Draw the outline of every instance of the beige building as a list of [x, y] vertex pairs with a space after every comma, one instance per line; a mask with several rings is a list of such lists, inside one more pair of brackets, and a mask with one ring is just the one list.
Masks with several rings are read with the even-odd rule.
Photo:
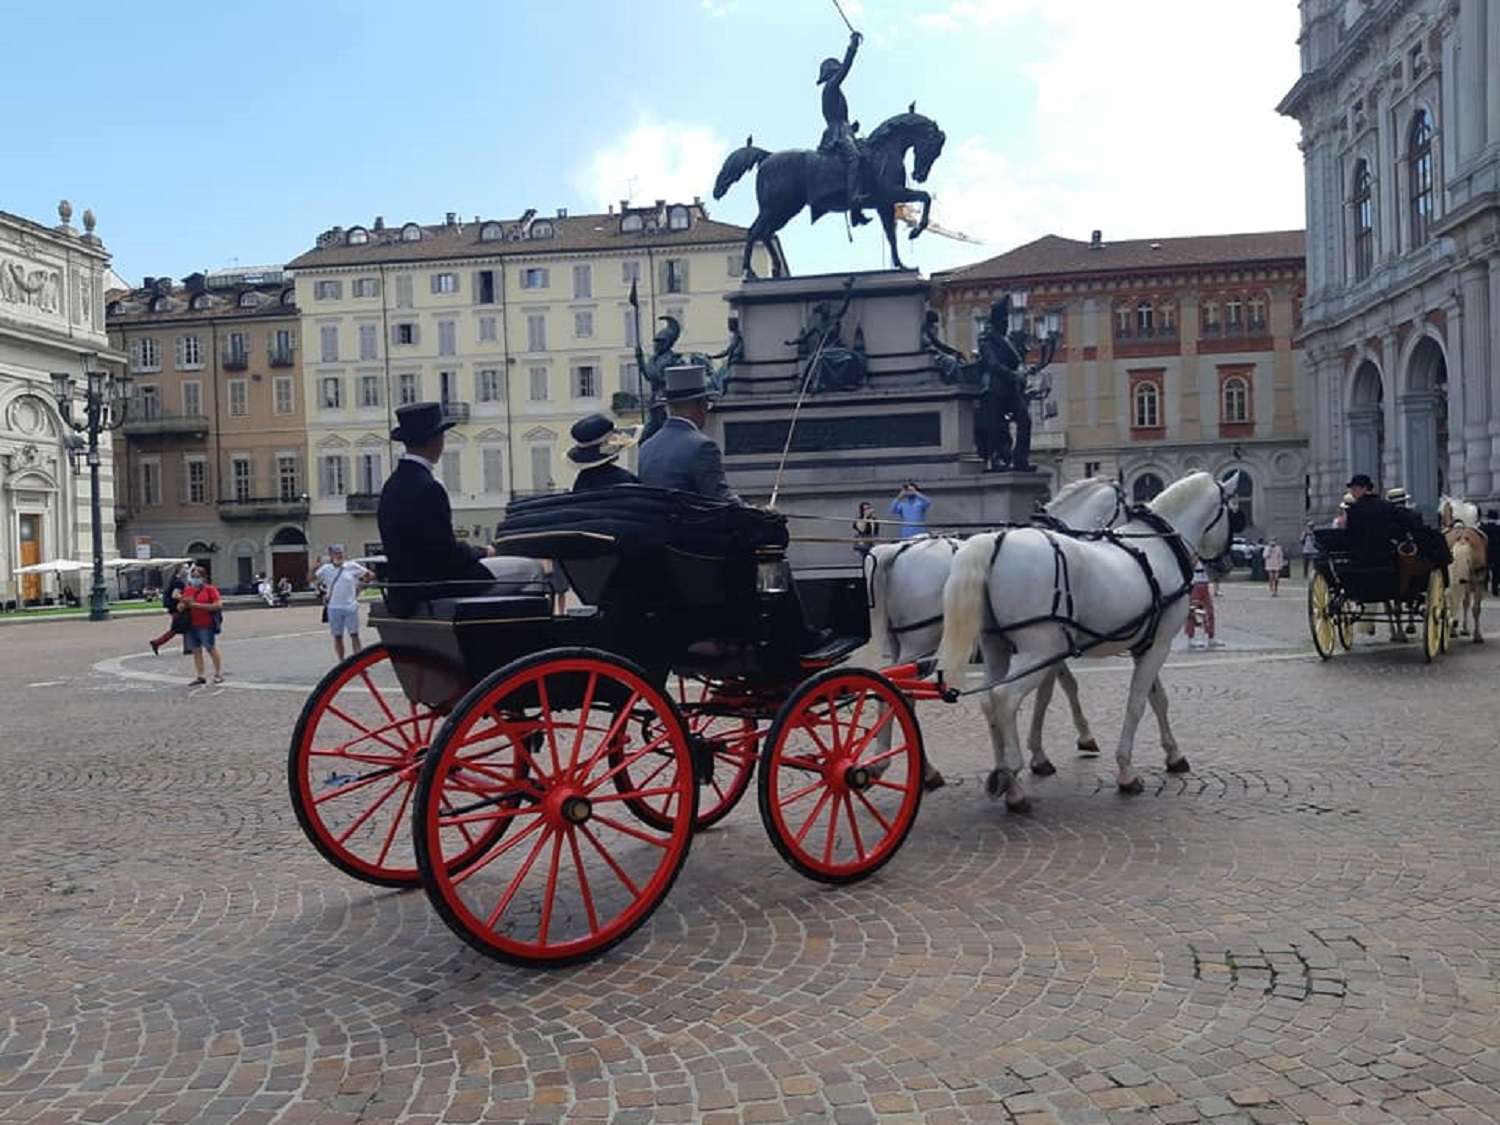
[[1366, 472], [1387, 487], [1402, 485], [1430, 518], [1445, 491], [1478, 500], [1500, 500], [1500, 0], [1301, 0], [1301, 76], [1278, 108], [1302, 125], [1308, 223], [1305, 345], [1310, 389], [1313, 499], [1319, 514], [1331, 513], [1351, 472]]
[[248, 593], [260, 572], [305, 583], [308, 571], [306, 438], [298, 312], [289, 278], [277, 267], [193, 274], [178, 285], [169, 278], [146, 278], [143, 287], [113, 295], [108, 308], [109, 332], [116, 348], [127, 355], [135, 393], [126, 423], [116, 435], [116, 458], [119, 466], [118, 517], [122, 554], [132, 554], [142, 545], [155, 557], [190, 556], [205, 563], [220, 586]]
[[[105, 331], [104, 292], [110, 256], [94, 232], [94, 215], [85, 210], [82, 233], [72, 225], [72, 206], [65, 201], [59, 207], [60, 223], [51, 227], [0, 211], [0, 606], [11, 607], [56, 593], [57, 587], [35, 576], [16, 576], [16, 568], [62, 559], [87, 560], [92, 556], [90, 472], [57, 408], [51, 374], [66, 373], [82, 386], [86, 370], [121, 371], [123, 357], [112, 349]], [[114, 467], [107, 434], [101, 441], [101, 514], [106, 556], [113, 556]], [[74, 419], [84, 419], [82, 399], [73, 404]]]
[[658, 316], [673, 315], [683, 326], [678, 351], [716, 352], [727, 342], [725, 293], [739, 284], [744, 228], [711, 220], [697, 200], [595, 214], [542, 216], [530, 210], [518, 219], [461, 221], [451, 212], [444, 223], [336, 227], [319, 236], [316, 247], [291, 262], [302, 319], [314, 546], [343, 541], [354, 554], [376, 552], [379, 538], [374, 515], [379, 492], [401, 448], [387, 440], [400, 404], [440, 400], [460, 425], [450, 431], [440, 473], [451, 496], [455, 526], [461, 536], [488, 536], [511, 496], [570, 487], [572, 475], [564, 458], [571, 423], [589, 411], [610, 411], [623, 392], [626, 421], [640, 418], [628, 397], [637, 392], [636, 315], [628, 300], [633, 282], [638, 292], [640, 331], [647, 355]]
[[1303, 232], [1289, 231], [1117, 242], [1071, 240], [1049, 235], [992, 259], [937, 276], [939, 303], [949, 340], [970, 352], [992, 301], [1011, 291], [1027, 291], [1029, 316], [1062, 315], [1061, 343], [1049, 372], [1056, 412], [1034, 430], [1034, 460], [1060, 483], [1099, 473], [1118, 478], [1141, 501], [1190, 470], [1241, 471], [1241, 501], [1249, 516], [1249, 535], [1277, 535], [1285, 545], [1295, 542], [1305, 514], [1307, 433], [1300, 349], [1294, 342], [1304, 281]]

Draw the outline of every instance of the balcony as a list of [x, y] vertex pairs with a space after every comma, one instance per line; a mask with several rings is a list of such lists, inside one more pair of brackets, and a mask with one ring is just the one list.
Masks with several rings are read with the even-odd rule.
[[248, 357], [243, 354], [226, 354], [222, 361], [222, 369], [226, 371], [234, 372], [245, 371], [248, 367]]
[[378, 493], [351, 493], [346, 495], [346, 513], [351, 514], [361, 515], [376, 514], [380, 497]]
[[442, 403], [443, 421], [463, 424], [470, 422], [471, 407], [469, 403], [449, 400]]
[[200, 414], [184, 414], [165, 410], [136, 401], [130, 403], [122, 429], [126, 437], [179, 435], [202, 438], [210, 431], [210, 419]]
[[295, 359], [295, 349], [273, 349], [268, 352], [268, 364], [274, 368], [284, 368], [293, 366]]
[[301, 498], [285, 499], [278, 497], [249, 497], [241, 499], [219, 499], [217, 506], [219, 517], [227, 522], [259, 520], [302, 520], [308, 516], [309, 506], [307, 501]]

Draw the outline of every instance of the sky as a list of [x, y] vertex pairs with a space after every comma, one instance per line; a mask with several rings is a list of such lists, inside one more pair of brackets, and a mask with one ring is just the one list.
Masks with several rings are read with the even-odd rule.
[[[7, 52], [7, 89], [32, 93], [11, 108], [0, 150], [0, 209], [52, 224], [60, 197], [97, 213], [99, 233], [125, 279], [290, 261], [331, 225], [441, 221], [445, 212], [504, 219], [526, 210], [603, 211], [611, 202], [706, 199], [713, 218], [748, 225], [756, 209], [750, 176], [717, 203], [709, 198], [721, 161], [751, 133], [763, 148], [814, 147], [822, 128], [816, 79], [822, 57], [842, 54], [849, 36], [833, 0], [426, 0], [422, 3], [261, 0], [252, 5], [78, 3], [67, 8], [10, 0], [4, 24], [24, 50]], [[864, 0], [842, 0], [843, 11], [866, 38], [844, 89], [864, 133], [911, 102], [943, 127], [948, 141], [928, 180], [935, 222], [980, 240], [979, 245], [928, 235], [902, 245], [903, 259], [927, 273], [982, 259], [1048, 233], [1086, 240], [1095, 228], [1109, 240], [1301, 227], [1305, 221], [1298, 127], [1273, 109], [1298, 76], [1296, 0]], [[877, 223], [849, 234], [838, 214], [810, 226], [805, 212], [781, 236], [794, 273], [881, 268], [887, 263]]]

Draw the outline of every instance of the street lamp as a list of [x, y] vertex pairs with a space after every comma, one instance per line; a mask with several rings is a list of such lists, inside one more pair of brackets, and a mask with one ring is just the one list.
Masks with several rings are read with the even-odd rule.
[[99, 434], [117, 429], [125, 423], [130, 379], [128, 375], [86, 368], [82, 390], [85, 404], [85, 419], [80, 422], [73, 417], [73, 402], [79, 387], [71, 373], [51, 372], [54, 394], [62, 420], [77, 434], [86, 435], [86, 459], [90, 470], [93, 580], [91, 589], [89, 619], [93, 621], [106, 620], [109, 616], [103, 566], [104, 560], [99, 476], [101, 461], [99, 450]]

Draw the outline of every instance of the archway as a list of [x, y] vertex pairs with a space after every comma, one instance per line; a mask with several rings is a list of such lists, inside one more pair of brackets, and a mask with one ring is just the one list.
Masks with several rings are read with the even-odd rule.
[[1244, 534], [1246, 538], [1258, 537], [1262, 534], [1255, 521], [1254, 500], [1254, 480], [1249, 471], [1240, 466], [1224, 470], [1220, 475], [1220, 481], [1227, 481], [1233, 474], [1238, 473], [1238, 480], [1234, 496], [1238, 499], [1238, 509], [1244, 520]]
[[306, 586], [309, 569], [306, 535], [298, 527], [286, 526], [276, 531], [271, 540], [272, 581], [278, 583], [285, 577], [295, 589]]
[[1133, 502], [1140, 504], [1148, 503], [1164, 490], [1166, 484], [1161, 477], [1155, 473], [1145, 472], [1135, 479], [1131, 488], [1131, 497]]
[[1400, 400], [1404, 429], [1404, 484], [1418, 510], [1435, 513], [1439, 498], [1447, 488], [1446, 471], [1448, 436], [1447, 377], [1445, 357], [1437, 339], [1425, 335], [1413, 349], [1407, 364], [1406, 391]]
[[209, 544], [202, 541], [192, 541], [186, 549], [185, 554], [192, 559], [194, 564], [203, 569], [206, 579], [213, 581], [213, 562], [212, 557], [213, 547]]
[[1346, 412], [1347, 434], [1347, 469], [1350, 474], [1363, 473], [1378, 481], [1382, 474], [1382, 461], [1384, 450], [1383, 383], [1379, 370], [1372, 361], [1366, 360], [1356, 370], [1350, 390], [1349, 406]]

